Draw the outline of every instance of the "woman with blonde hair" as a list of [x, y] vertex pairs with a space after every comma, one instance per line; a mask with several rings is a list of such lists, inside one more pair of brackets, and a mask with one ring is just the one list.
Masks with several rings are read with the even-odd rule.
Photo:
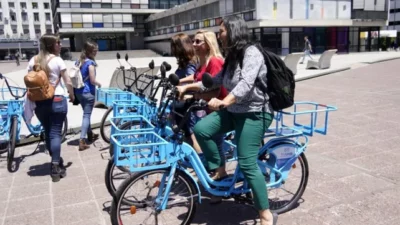
[[[223, 68], [224, 60], [220, 51], [215, 33], [210, 31], [200, 30], [196, 34], [193, 40], [193, 46], [195, 50], [197, 56], [199, 60], [199, 65], [196, 71], [193, 75], [180, 79], [180, 83], [195, 82], [201, 81], [202, 77], [204, 73], [208, 73], [212, 76], [216, 76], [221, 70]], [[200, 110], [191, 112], [191, 117], [189, 123], [190, 133], [194, 148], [198, 154], [202, 153], [201, 149], [197, 142], [196, 138], [193, 133], [193, 127], [200, 119], [212, 112], [203, 110]], [[216, 96], [219, 99], [224, 99], [227, 94], [227, 90], [222, 86], [211, 91], [199, 94], [196, 94], [196, 98], [200, 98], [205, 100], [209, 100]], [[223, 140], [223, 135], [218, 135], [213, 138], [218, 143], [219, 151], [222, 158], [223, 156], [222, 148]], [[187, 84], [189, 85], [179, 86], [178, 88], [182, 98], [184, 94], [192, 84]]]
[[73, 87], [70, 79], [66, 71], [66, 66], [63, 60], [60, 58], [61, 44], [59, 37], [53, 34], [44, 34], [40, 40], [40, 49], [39, 54], [33, 57], [29, 62], [27, 70], [32, 71], [36, 65], [39, 65], [41, 69], [45, 71], [48, 76], [50, 84], [54, 86], [55, 90], [53, 98], [47, 100], [35, 101], [35, 114], [44, 128], [46, 149], [47, 148], [51, 156], [51, 175], [53, 182], [57, 182], [62, 178], [66, 176], [66, 171], [61, 154], [61, 147], [62, 129], [68, 110], [67, 101], [65, 97], [64, 87], [61, 81], [61, 77], [64, 81], [69, 93], [70, 101], [74, 101]]
[[79, 64], [83, 82], [85, 86], [79, 89], [74, 89], [75, 94], [79, 101], [82, 107], [83, 111], [83, 116], [81, 129], [81, 133], [79, 143], [79, 151], [82, 151], [90, 147], [86, 142], [85, 137], [90, 143], [98, 139], [99, 135], [94, 133], [93, 132], [90, 125], [90, 120], [92, 112], [94, 107], [95, 99], [96, 86], [101, 87], [100, 83], [96, 81], [96, 72], [95, 68], [97, 65], [95, 61], [95, 58], [98, 51], [98, 45], [94, 42], [90, 40], [85, 42], [80, 58], [76, 63]]

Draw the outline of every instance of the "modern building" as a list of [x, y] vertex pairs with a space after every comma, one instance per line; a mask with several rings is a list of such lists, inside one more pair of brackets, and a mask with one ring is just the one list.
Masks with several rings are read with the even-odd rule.
[[390, 9], [389, 24], [387, 28], [387, 30], [396, 30], [397, 32], [397, 43], [399, 43], [400, 41], [400, 0], [391, 0], [390, 3]]
[[98, 42], [100, 51], [142, 49], [144, 48], [144, 37], [146, 36], [145, 21], [150, 14], [158, 13], [174, 6], [188, 2], [187, 0], [52, 0], [53, 4], [54, 22], [54, 26], [61, 36], [70, 39], [71, 51], [81, 51], [84, 41], [89, 38]]
[[0, 0], [0, 59], [4, 59], [5, 56], [13, 55], [16, 50], [20, 50], [24, 54], [34, 54], [37, 49], [37, 38], [46, 33], [53, 33], [53, 19], [50, 0], [17, 0], [13, 1], [9, 0]]
[[170, 53], [169, 41], [172, 36], [180, 32], [184, 32], [191, 35], [195, 34], [198, 29], [207, 29], [218, 33], [218, 26], [225, 15], [239, 15], [247, 21], [253, 39], [260, 41], [263, 46], [281, 55], [302, 51], [304, 47], [304, 36], [306, 35], [310, 38], [315, 53], [321, 53], [327, 49], [338, 49], [339, 53], [371, 51], [378, 51], [380, 47], [380, 30], [388, 25], [388, 10], [389, 4], [388, 0], [196, 0], [150, 16], [146, 21], [149, 32], [149, 36], [144, 39], [146, 47], [156, 51]]

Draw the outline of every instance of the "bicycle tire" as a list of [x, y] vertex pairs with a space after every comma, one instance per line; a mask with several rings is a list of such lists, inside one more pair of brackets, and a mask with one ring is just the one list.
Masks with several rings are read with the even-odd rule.
[[[117, 189], [113, 181], [113, 172], [115, 168], [114, 158], [110, 158], [107, 165], [105, 172], [105, 181], [106, 187], [110, 195], [114, 198], [116, 197], [116, 193]], [[126, 173], [130, 173], [130, 171], [124, 167], [117, 166], [118, 169], [122, 172]]]
[[8, 148], [7, 163], [7, 168], [9, 172], [14, 172], [12, 166], [13, 166], [15, 150], [17, 135], [18, 120], [17, 116], [13, 116], [11, 119], [10, 136], [9, 144]]
[[300, 185], [295, 194], [289, 202], [283, 206], [284, 207], [273, 209], [275, 208], [270, 208], [271, 211], [280, 214], [287, 212], [294, 208], [298, 203], [299, 200], [302, 196], [306, 188], [308, 182], [309, 172], [309, 168], [307, 159], [303, 151], [298, 158], [302, 169], [303, 175], [301, 179]]
[[[159, 170], [154, 170], [137, 173], [133, 174], [122, 183], [116, 194], [116, 200], [112, 201], [110, 214], [112, 225], [123, 225], [119, 217], [119, 209], [121, 205], [125, 200], [121, 199], [124, 195], [135, 182], [146, 176], [157, 173], [161, 172], [162, 173], [168, 173], [171, 171], [168, 169], [157, 169]], [[188, 188], [190, 195], [192, 199], [190, 208], [188, 214], [185, 218], [181, 225], [186, 225], [191, 224], [196, 212], [197, 206], [197, 197], [198, 191], [195, 186], [192, 179], [186, 174], [180, 170], [176, 170], [175, 176], [181, 179]], [[136, 206], [140, 206], [139, 202]]]
[[105, 133], [105, 124], [108, 116], [113, 110], [113, 108], [111, 107], [109, 108], [108, 108], [106, 112], [104, 114], [101, 120], [100, 127], [100, 134], [102, 138], [105, 142], [109, 144], [110, 142], [110, 137], [108, 137]]

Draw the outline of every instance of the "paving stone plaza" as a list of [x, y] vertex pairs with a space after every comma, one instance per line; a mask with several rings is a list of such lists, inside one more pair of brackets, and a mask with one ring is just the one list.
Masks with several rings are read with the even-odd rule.
[[[334, 55], [331, 70], [348, 67], [347, 70], [297, 82], [296, 91], [296, 101], [308, 100], [337, 106], [339, 110], [330, 114], [330, 122], [327, 136], [316, 135], [310, 139], [310, 144], [306, 152], [310, 170], [308, 185], [304, 194], [297, 207], [279, 217], [278, 225], [394, 225], [400, 222], [400, 98], [399, 59], [370, 64], [371, 62], [400, 57], [400, 53], [383, 53], [361, 53], [346, 55]], [[40, 145], [37, 154], [30, 155], [39, 146], [37, 142], [22, 146], [17, 148], [16, 155], [18, 170], [12, 174], [7, 171], [5, 154], [0, 156], [0, 225], [59, 225], [70, 224], [103, 225], [110, 224], [109, 211], [111, 198], [106, 189], [104, 182], [104, 174], [108, 157], [108, 145], [100, 140], [96, 141], [89, 150], [78, 152], [79, 133], [70, 133], [62, 146], [62, 155], [69, 165], [67, 177], [56, 183], [52, 183], [49, 174], [49, 156]], [[200, 225], [215, 225], [256, 224], [257, 213], [251, 206], [235, 204], [232, 200], [226, 200], [220, 205], [211, 205], [206, 197], [198, 208], [193, 224]], [[0, 72], [21, 84], [27, 62], [22, 62], [18, 69], [14, 63], [0, 63]], [[117, 60], [109, 59], [98, 62], [103, 69], [99, 74], [105, 83], [109, 82], [112, 72], [118, 64]], [[80, 108], [69, 105], [72, 113], [68, 115], [71, 126], [80, 127], [82, 112]], [[104, 109], [96, 109], [92, 119], [92, 123], [98, 123], [103, 115]], [[299, 64], [298, 78], [322, 71], [307, 71]], [[132, 60], [132, 63], [146, 65], [149, 58]], [[173, 65], [175, 59], [158, 57], [155, 61], [159, 64], [164, 60], [168, 60]]]

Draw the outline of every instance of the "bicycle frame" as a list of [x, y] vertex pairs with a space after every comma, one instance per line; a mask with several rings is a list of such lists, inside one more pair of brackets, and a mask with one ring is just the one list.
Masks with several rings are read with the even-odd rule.
[[[172, 137], [169, 147], [174, 148], [174, 154], [180, 156], [176, 160], [169, 165], [170, 171], [168, 175], [168, 180], [166, 180], [166, 175], [165, 173], [160, 184], [159, 192], [156, 200], [159, 204], [156, 210], [165, 210], [167, 206], [169, 193], [170, 192], [174, 175], [178, 169], [184, 172], [194, 181], [195, 181], [194, 177], [190, 174], [185, 172], [185, 168], [180, 167], [184, 157], [187, 158], [190, 164], [194, 170], [198, 179], [205, 190], [209, 193], [216, 196], [225, 196], [238, 195], [248, 193], [251, 191], [240, 170], [239, 167], [236, 167], [233, 177], [227, 178], [221, 181], [216, 181], [212, 180], [201, 161], [199, 156], [193, 148], [189, 144], [185, 143], [180, 144]], [[308, 138], [302, 134], [298, 136], [289, 137], [280, 137], [269, 140], [259, 151], [259, 156], [266, 153], [267, 151], [272, 155], [276, 149], [284, 147], [296, 147], [297, 149], [296, 153], [290, 158], [278, 169], [273, 166], [266, 163], [263, 163], [258, 160], [258, 164], [262, 166], [262, 169], [269, 170], [269, 174], [273, 174], [276, 176], [271, 176], [271, 180], [266, 186], [267, 188], [280, 186], [283, 180], [286, 180], [289, 172], [292, 165], [297, 159], [302, 152], [304, 152], [308, 142]], [[302, 145], [299, 144], [298, 140], [293, 140], [293, 138], [299, 139], [297, 138], [304, 137], [306, 142]], [[235, 187], [235, 185], [239, 179], [243, 179], [243, 185], [239, 187]], [[201, 204], [201, 193], [198, 186], [199, 201]], [[171, 128], [166, 128], [169, 132], [167, 133], [172, 133]], [[285, 144], [276, 145], [279, 143], [287, 143]], [[279, 179], [274, 179], [279, 176]], [[271, 147], [275, 145], [277, 147]]]

